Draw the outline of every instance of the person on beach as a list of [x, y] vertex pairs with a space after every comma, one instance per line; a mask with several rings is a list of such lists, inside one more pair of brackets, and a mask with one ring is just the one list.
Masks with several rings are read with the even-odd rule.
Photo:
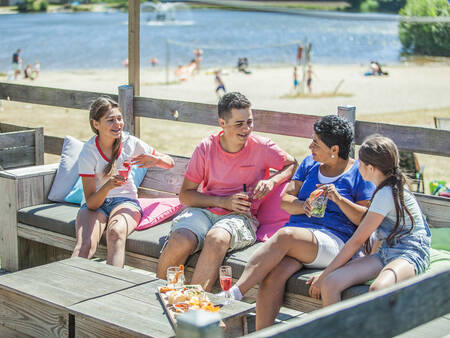
[[296, 57], [297, 65], [301, 65], [302, 58], [303, 54], [303, 47], [301, 43], [299, 43], [297, 47], [297, 53]]
[[[215, 71], [215, 80], [216, 86], [217, 86], [215, 91], [218, 98], [220, 99], [222, 96], [222, 95], [226, 93], [226, 90], [223, 82], [220, 76], [221, 71], [220, 70], [216, 70], [218, 71]], [[221, 92], [222, 90], [222, 94]]]
[[39, 76], [40, 72], [40, 65], [39, 61], [36, 60], [33, 67], [32, 74], [32, 79], [36, 79]]
[[195, 68], [197, 73], [200, 73], [201, 65], [203, 58], [202, 59], [203, 51], [201, 48], [197, 48], [193, 51], [195, 63], [196, 67]]
[[[107, 256], [107, 263], [114, 266], [123, 267], [125, 255], [125, 242], [127, 237], [139, 224], [142, 212], [137, 198], [137, 188], [131, 179], [127, 179], [117, 174], [117, 169], [137, 164], [141, 167], [151, 167], [156, 166], [167, 169], [173, 167], [174, 163], [172, 158], [157, 151], [136, 137], [123, 132], [124, 123], [118, 103], [106, 97], [100, 97], [91, 104], [89, 115], [90, 125], [95, 135], [84, 144], [78, 160], [79, 171], [82, 181], [84, 193], [84, 199], [77, 216], [75, 225], [76, 235], [76, 245], [71, 257], [78, 257], [91, 258], [95, 253], [102, 234], [106, 228]], [[125, 160], [130, 162], [124, 166]]]
[[[259, 283], [256, 306], [256, 330], [272, 325], [282, 304], [286, 281], [296, 272], [304, 267], [321, 269], [328, 266], [354, 232], [364, 216], [375, 188], [373, 184], [364, 180], [359, 172], [360, 163], [349, 157], [353, 136], [352, 125], [343, 118], [333, 115], [329, 115], [322, 118], [314, 124], [313, 140], [309, 147], [312, 153], [303, 160], [282, 196], [281, 207], [291, 215], [289, 221], [280, 229], [253, 254], [238, 281], [230, 290], [234, 299], [240, 300], [252, 287]], [[320, 188], [319, 192], [327, 195], [329, 199], [323, 217], [312, 217], [311, 193]]]
[[297, 68], [298, 67], [294, 66], [293, 74], [294, 86], [294, 91], [297, 91], [299, 83], [298, 78]]
[[[174, 219], [168, 240], [161, 253], [157, 271], [157, 278], [165, 279], [168, 267], [184, 264], [190, 255], [202, 249], [192, 277], [191, 284], [201, 284], [206, 291], [211, 290], [218, 276], [219, 268], [227, 252], [243, 248], [255, 243], [258, 223], [254, 216], [257, 212], [258, 202], [278, 184], [290, 179], [296, 168], [295, 159], [280, 148], [270, 139], [252, 134], [253, 128], [253, 116], [249, 100], [239, 92], [231, 92], [224, 95], [218, 103], [218, 121], [222, 131], [203, 140], [196, 148], [189, 162], [179, 196], [181, 203], [189, 208]], [[268, 177], [271, 168], [279, 171], [275, 175]], [[253, 200], [248, 200], [251, 192]], [[197, 190], [201, 184], [201, 191]]]
[[25, 79], [29, 79], [33, 80], [34, 78], [32, 76], [32, 69], [30, 64], [27, 64], [24, 70], [24, 77]]
[[312, 94], [312, 77], [314, 73], [312, 70], [312, 66], [313, 65], [309, 64], [307, 69], [306, 76], [306, 83], [308, 90], [309, 94]]
[[21, 49], [16, 49], [18, 50], [14, 53], [13, 54], [12, 59], [12, 63], [14, 74], [14, 78], [16, 81], [19, 75], [20, 75], [22, 64], [22, 60], [20, 56]]
[[[309, 292], [311, 296], [318, 299], [321, 297], [325, 306], [341, 301], [341, 292], [347, 288], [376, 278], [370, 287], [371, 291], [384, 288], [422, 273], [428, 268], [430, 261], [430, 252], [431, 237], [429, 229], [421, 210], [413, 194], [407, 187], [405, 177], [399, 168], [399, 155], [397, 147], [391, 139], [378, 135], [373, 135], [362, 144], [359, 151], [360, 171], [362, 177], [374, 183], [377, 187], [367, 213], [355, 233], [347, 242], [341, 251], [320, 276], [313, 277], [307, 282], [311, 284]], [[377, 252], [372, 254], [370, 237], [373, 232], [376, 242], [382, 242]], [[367, 255], [356, 259], [349, 262], [353, 255], [363, 244]]]

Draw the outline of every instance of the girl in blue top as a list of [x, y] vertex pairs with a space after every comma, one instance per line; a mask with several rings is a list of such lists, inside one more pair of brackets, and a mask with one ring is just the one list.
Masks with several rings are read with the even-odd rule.
[[[355, 233], [345, 245], [343, 249], [319, 277], [313, 277], [307, 282], [311, 284], [310, 291], [311, 297], [322, 298], [324, 306], [340, 301], [342, 291], [351, 286], [376, 278], [369, 290], [375, 290], [389, 286], [425, 271], [429, 265], [430, 233], [419, 206], [412, 193], [407, 189], [405, 177], [399, 169], [399, 155], [396, 145], [388, 138], [378, 135], [374, 135], [365, 141], [359, 150], [360, 168], [361, 175], [366, 179], [372, 181], [377, 187], [368, 211]], [[347, 262], [364, 242], [365, 253], [376, 252], [376, 253]], [[371, 233], [379, 246], [378, 251], [372, 250], [370, 242]]]
[[[312, 154], [303, 161], [288, 186], [282, 198], [281, 207], [292, 215], [288, 223], [258, 249], [249, 261], [241, 277], [231, 291], [235, 299], [239, 299], [256, 284], [260, 283], [256, 307], [256, 328], [261, 329], [273, 324], [282, 303], [286, 281], [296, 272], [304, 267], [324, 268], [331, 262], [355, 230], [366, 211], [375, 187], [371, 183], [364, 181], [358, 171], [359, 163], [349, 157], [354, 132], [349, 122], [337, 116], [331, 115], [324, 117], [315, 123], [313, 139], [310, 147]], [[326, 192], [329, 198], [324, 218], [310, 217], [312, 209], [309, 196], [318, 186]]]

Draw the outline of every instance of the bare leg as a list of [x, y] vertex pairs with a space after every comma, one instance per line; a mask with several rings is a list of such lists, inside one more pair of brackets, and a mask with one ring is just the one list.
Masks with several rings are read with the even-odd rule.
[[160, 256], [158, 264], [157, 273], [157, 277], [161, 279], [166, 279], [167, 268], [171, 266], [176, 266], [185, 263], [189, 255], [193, 253], [197, 246], [198, 241], [196, 235], [188, 229], [178, 229], [171, 233], [168, 242], [166, 246], [163, 250]]
[[317, 240], [311, 231], [303, 228], [285, 227], [281, 229], [252, 255], [242, 275], [236, 284], [243, 295], [255, 285], [261, 282], [282, 260], [285, 256], [289, 256], [303, 263], [310, 263], [316, 258], [318, 250]]
[[361, 257], [351, 261], [345, 265], [329, 274], [322, 282], [321, 293], [322, 301], [324, 307], [338, 302], [341, 300], [341, 293], [346, 289], [354, 285], [363, 283], [376, 277], [383, 267], [380, 261], [376, 256], [369, 256]]
[[370, 287], [370, 291], [373, 291], [385, 288], [395, 284], [399, 282], [410, 278], [416, 275], [414, 266], [410, 263], [403, 259], [399, 258], [392, 261], [383, 268], [375, 280]]
[[88, 209], [80, 209], [79, 213], [78, 213], [75, 225], [76, 235], [76, 244], [71, 257], [76, 257], [91, 258], [95, 252], [102, 234], [106, 226], [107, 218], [104, 213], [97, 211], [92, 211]]
[[123, 267], [125, 259], [125, 245], [127, 236], [133, 232], [140, 221], [141, 215], [137, 207], [131, 206], [126, 204], [122, 204], [112, 210], [108, 222], [106, 235], [107, 245], [107, 264], [113, 265], [119, 267]]
[[282, 304], [286, 282], [289, 278], [303, 266], [300, 262], [293, 258], [286, 256], [276, 266], [266, 277], [260, 285], [257, 296], [256, 309], [256, 330], [260, 330], [273, 324]]
[[231, 236], [228, 231], [219, 227], [211, 229], [207, 234], [205, 240], [204, 245], [197, 263], [191, 283], [194, 284], [201, 284], [206, 291], [210, 291], [217, 279], [219, 268], [223, 261], [228, 249], [230, 246]]

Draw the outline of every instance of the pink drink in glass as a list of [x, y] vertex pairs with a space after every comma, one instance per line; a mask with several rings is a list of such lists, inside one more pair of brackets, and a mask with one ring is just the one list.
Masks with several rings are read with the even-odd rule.
[[231, 288], [232, 281], [232, 277], [221, 277], [220, 280], [220, 282], [222, 290], [227, 291]]

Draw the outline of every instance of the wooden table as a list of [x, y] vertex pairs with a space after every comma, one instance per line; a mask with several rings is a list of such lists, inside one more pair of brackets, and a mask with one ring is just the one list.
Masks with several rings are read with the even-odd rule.
[[[146, 336], [167, 337], [174, 336], [175, 333], [156, 294], [157, 288], [166, 282], [156, 278], [154, 274], [146, 275], [79, 258], [72, 258], [58, 262], [0, 276], [0, 337], [53, 336], [60, 337], [125, 336]], [[227, 328], [225, 335], [234, 337], [246, 334], [246, 315], [255, 309], [253, 305], [235, 301], [231, 305], [225, 306], [219, 311]], [[220, 302], [216, 295], [208, 295], [214, 303]]]

